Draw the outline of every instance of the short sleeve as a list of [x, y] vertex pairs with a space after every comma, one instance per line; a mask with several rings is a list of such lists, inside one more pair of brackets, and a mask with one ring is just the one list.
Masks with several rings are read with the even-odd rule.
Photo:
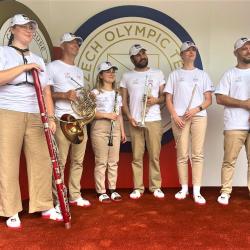
[[127, 88], [126, 83], [126, 78], [124, 73], [120, 82], [120, 87], [125, 88]]
[[164, 92], [168, 93], [173, 94], [174, 90], [173, 92], [174, 88], [174, 81], [175, 77], [173, 76], [175, 75], [172, 71], [168, 77], [167, 82], [163, 91]]
[[6, 61], [6, 57], [4, 55], [4, 50], [2, 46], [0, 46], [0, 70], [4, 70], [5, 68]]
[[215, 93], [216, 94], [218, 94], [229, 95], [230, 87], [230, 83], [231, 81], [228, 73], [227, 72], [225, 73], [224, 74], [220, 80], [220, 81], [216, 88]]
[[203, 76], [203, 84], [204, 82], [203, 91], [204, 93], [209, 91], [214, 92], [215, 88], [214, 90], [214, 86], [209, 76], [206, 72], [202, 72], [204, 73]]

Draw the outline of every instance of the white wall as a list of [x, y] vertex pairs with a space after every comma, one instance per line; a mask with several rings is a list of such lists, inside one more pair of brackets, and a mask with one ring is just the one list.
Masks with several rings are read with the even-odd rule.
[[[101, 11], [113, 7], [123, 5], [141, 5], [153, 8], [165, 13], [174, 19], [186, 29], [198, 46], [199, 48], [204, 68], [210, 75], [215, 84], [217, 84], [222, 73], [228, 68], [235, 65], [235, 59], [232, 53], [235, 40], [244, 36], [250, 37], [249, 20], [250, 1], [188, 1], [170, 0], [160, 1], [154, 0], [150, 1], [134, 0], [118, 0], [114, 1], [110, 0], [77, 0], [66, 1], [54, 0], [22, 0], [22, 2], [34, 11], [39, 17], [46, 27], [55, 46], [57, 46], [59, 38], [64, 31], [74, 31], [89, 18]], [[207, 135], [205, 146], [206, 157], [205, 158], [204, 185], [209, 186], [220, 185], [220, 168], [223, 155], [223, 108], [216, 105], [214, 100], [214, 105], [208, 109], [209, 119]], [[246, 184], [246, 164], [245, 153], [242, 151], [238, 160], [234, 181], [234, 185], [241, 186]]]

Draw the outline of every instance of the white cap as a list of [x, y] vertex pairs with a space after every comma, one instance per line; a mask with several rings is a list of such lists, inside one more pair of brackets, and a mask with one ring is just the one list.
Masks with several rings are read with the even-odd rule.
[[107, 62], [102, 62], [102, 63], [98, 65], [97, 69], [98, 75], [101, 71], [105, 71], [110, 69], [113, 68], [116, 70], [118, 70], [118, 69], [117, 67], [112, 65], [110, 62], [106, 61]]
[[234, 45], [234, 51], [235, 51], [243, 46], [244, 46], [245, 43], [250, 42], [250, 39], [245, 37], [243, 38], [241, 38], [236, 41]]
[[180, 50], [180, 52], [182, 52], [190, 48], [191, 47], [197, 48], [195, 49], [198, 50], [198, 48], [195, 44], [195, 43], [190, 41], [186, 41], [182, 43]]
[[78, 40], [79, 45], [81, 45], [83, 41], [84, 40], [80, 37], [73, 35], [75, 34], [69, 33], [64, 33], [61, 38], [60, 40], [60, 44], [64, 43], [65, 42], [70, 42], [74, 40], [74, 39]]
[[31, 24], [35, 30], [36, 29], [38, 28], [38, 25], [36, 21], [29, 19], [30, 18], [23, 14], [17, 14], [15, 15], [11, 18], [10, 27], [13, 27], [15, 25], [24, 25], [28, 23], [32, 23]]
[[129, 55], [132, 56], [137, 55], [141, 50], [145, 50], [146, 52], [146, 49], [139, 44], [135, 44], [130, 48], [129, 53]]

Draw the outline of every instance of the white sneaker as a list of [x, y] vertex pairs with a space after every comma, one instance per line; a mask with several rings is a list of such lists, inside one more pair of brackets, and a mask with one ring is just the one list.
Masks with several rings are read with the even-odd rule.
[[228, 205], [229, 203], [229, 201], [230, 195], [226, 193], [222, 193], [218, 198], [217, 200], [218, 202], [219, 203], [223, 205]]
[[182, 190], [179, 191], [179, 192], [175, 194], [175, 198], [178, 200], [181, 200], [186, 199], [187, 195], [188, 197], [188, 192], [186, 192]]
[[206, 203], [206, 202], [205, 198], [200, 194], [196, 195], [193, 195], [193, 196], [195, 203], [199, 204], [200, 205], [205, 205]]
[[6, 222], [7, 227], [14, 229], [18, 229], [21, 228], [21, 222], [19, 218], [18, 213], [13, 216], [8, 218]]
[[79, 197], [79, 198], [73, 201], [69, 201], [70, 205], [84, 207], [89, 207], [91, 205], [89, 201], [81, 197]]
[[139, 193], [141, 192], [137, 189], [133, 190], [133, 191], [134, 192], [130, 193], [130, 198], [133, 199], [137, 199], [141, 198], [142, 194], [143, 193]]
[[162, 199], [166, 196], [165, 195], [162, 191], [161, 189], [157, 189], [155, 191], [154, 189], [153, 195], [157, 198]]
[[52, 208], [48, 210], [42, 212], [42, 218], [47, 219], [49, 219], [57, 221], [63, 221], [63, 217], [61, 213], [61, 212], [58, 211], [58, 209]]

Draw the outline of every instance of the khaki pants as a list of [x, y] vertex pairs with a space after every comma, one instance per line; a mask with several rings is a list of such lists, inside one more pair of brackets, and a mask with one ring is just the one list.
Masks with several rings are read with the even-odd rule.
[[99, 119], [101, 120], [94, 120], [91, 127], [91, 137], [92, 145], [95, 156], [95, 167], [94, 171], [95, 183], [96, 192], [100, 194], [102, 193], [106, 193], [105, 182], [105, 176], [107, 171], [108, 189], [116, 189], [118, 166], [120, 146], [121, 136], [120, 124], [117, 120], [113, 131], [113, 146], [108, 146], [109, 137], [110, 133], [111, 123], [109, 120]]
[[190, 119], [192, 120], [187, 121], [183, 129], [178, 128], [174, 121], [172, 121], [172, 128], [175, 139], [177, 143], [177, 165], [179, 177], [179, 181], [181, 185], [188, 185], [188, 166], [189, 148], [190, 138], [191, 140], [191, 149], [192, 171], [192, 182], [194, 186], [201, 186], [204, 161], [204, 145], [207, 123], [207, 117], [195, 116]]
[[25, 153], [28, 177], [29, 197], [29, 213], [46, 210], [53, 207], [51, 184], [52, 171], [51, 164], [46, 141], [45, 139], [43, 127], [39, 114], [34, 114], [0, 109], [0, 216], [10, 217], [22, 210], [22, 203], [20, 194], [19, 177], [19, 170], [20, 158], [22, 147]]
[[[68, 183], [69, 191], [69, 198], [71, 201], [75, 200], [81, 196], [81, 180], [83, 169], [83, 161], [85, 153], [86, 145], [88, 137], [87, 132], [86, 126], [84, 126], [84, 137], [83, 141], [79, 144], [74, 144], [69, 141], [64, 135], [61, 129], [59, 120], [57, 123], [57, 128], [55, 136], [59, 151], [59, 157], [61, 172], [64, 181], [64, 170], [68, 155], [70, 150], [70, 162], [69, 179]], [[54, 181], [53, 182], [53, 194], [54, 204], [58, 203], [56, 188]], [[70, 148], [71, 146], [71, 151]]]
[[142, 193], [144, 192], [143, 175], [143, 157], [145, 150], [145, 140], [146, 144], [149, 158], [149, 189], [152, 193], [155, 189], [161, 188], [161, 177], [159, 159], [161, 147], [162, 129], [161, 121], [154, 121], [152, 122], [146, 122], [146, 128], [134, 127], [131, 125], [129, 126], [132, 146], [133, 156], [132, 167], [133, 173], [134, 189], [138, 189]]
[[221, 172], [221, 180], [222, 184], [221, 193], [225, 193], [230, 194], [232, 191], [232, 181], [235, 168], [236, 161], [243, 145], [245, 145], [247, 159], [248, 161], [248, 176], [247, 180], [249, 192], [250, 192], [250, 161], [249, 163], [250, 157], [250, 135], [248, 131], [232, 130], [230, 131], [224, 131], [224, 157]]

